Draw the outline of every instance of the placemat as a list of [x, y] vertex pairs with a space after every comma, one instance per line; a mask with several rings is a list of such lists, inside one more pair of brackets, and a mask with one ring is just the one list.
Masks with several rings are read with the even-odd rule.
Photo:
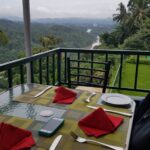
[[[52, 87], [52, 88], [48, 90], [40, 96], [36, 98], [34, 98], [35, 95], [40, 92], [47, 87], [45, 86], [39, 86], [34, 88], [31, 91], [24, 93], [21, 95], [17, 97], [13, 98], [13, 102], [14, 101], [26, 103], [30, 103], [39, 105], [50, 106], [55, 106], [55, 105], [59, 106], [59, 105], [64, 107], [68, 105], [53, 103], [53, 99], [55, 95], [55, 89], [58, 87]], [[77, 94], [77, 98], [79, 97], [82, 92], [83, 91], [76, 90]]]
[[75, 102], [67, 107], [70, 109], [77, 110], [81, 110], [86, 112], [90, 112], [88, 111], [92, 109], [85, 106], [89, 105], [97, 107], [101, 107], [107, 109], [114, 110], [122, 112], [132, 113], [131, 109], [132, 109], [132, 105], [131, 108], [126, 108], [113, 107], [106, 104], [103, 104], [98, 101], [100, 101], [101, 93], [96, 93], [96, 95], [91, 98], [91, 102], [90, 103], [86, 103], [85, 101], [91, 93], [86, 91], [82, 91], [82, 93], [80, 95], [76, 100], [77, 101], [73, 101]]
[[[86, 105], [99, 106], [97, 102], [102, 94], [98, 93], [94, 96], [91, 98], [91, 102], [89, 103], [85, 103], [84, 100], [92, 93], [85, 91], [80, 91], [78, 96], [74, 103], [70, 105], [64, 105], [52, 103], [52, 100], [55, 93], [54, 90], [58, 87], [54, 87], [49, 90], [39, 97], [38, 98], [34, 98], [32, 97], [45, 88], [46, 87], [39, 86], [34, 88], [31, 91], [27, 92], [20, 96], [15, 98], [14, 101], [26, 103], [38, 104], [46, 106], [53, 106], [58, 108], [59, 107], [65, 109], [66, 111], [63, 116], [65, 118], [65, 122], [61, 129], [53, 136], [49, 138], [41, 137], [38, 134], [38, 130], [42, 127], [44, 123], [42, 122], [29, 119], [25, 119], [17, 117], [12, 117], [8, 116], [0, 115], [0, 122], [4, 121], [5, 122], [27, 129], [31, 130], [35, 139], [37, 144], [32, 149], [44, 150], [48, 150], [51, 144], [57, 135], [62, 134], [63, 138], [57, 147], [56, 150], [84, 150], [82, 149], [91, 150], [91, 149], [98, 150], [108, 150], [110, 149], [104, 147], [86, 143], [82, 144], [74, 141], [74, 139], [69, 135], [70, 131], [73, 131], [80, 135], [80, 136], [88, 138], [110, 144], [123, 147], [125, 146], [125, 142], [127, 137], [127, 133], [130, 119], [129, 117], [124, 117], [123, 115], [124, 119], [123, 123], [115, 132], [115, 134], [110, 134], [100, 137], [102, 138], [86, 137], [86, 136], [80, 128], [78, 127], [77, 122], [86, 115], [90, 113], [95, 110], [86, 107]], [[121, 108], [111, 107], [111, 109], [124, 111], [126, 112], [130, 112], [130, 110], [128, 109]], [[105, 108], [109, 108], [111, 106], [107, 106], [103, 105], [101, 107]], [[113, 114], [114, 115], [118, 116], [119, 115]]]
[[31, 90], [30, 91], [25, 93], [20, 96], [14, 98], [13, 100], [15, 101], [27, 103], [38, 104], [48, 106], [52, 103], [55, 92], [56, 87], [52, 87], [52, 88], [48, 90], [40, 96], [36, 98], [34, 98], [35, 95], [45, 89], [45, 86], [40, 86], [36, 87]]
[[129, 120], [129, 118], [124, 117], [124, 122], [115, 132], [115, 134], [110, 134], [106, 135], [101, 138], [87, 137], [80, 129], [77, 124], [77, 121], [86, 115], [87, 115], [87, 113], [82, 111], [70, 110], [68, 110], [64, 115], [65, 120], [64, 124], [57, 133], [53, 135], [54, 136], [48, 138], [46, 137], [42, 137], [38, 135], [38, 131], [44, 124], [44, 122], [37, 121], [29, 119], [27, 119], [16, 117], [8, 116], [4, 115], [0, 115], [0, 122], [5, 122], [16, 126], [22, 128], [32, 131], [33, 136], [36, 142], [36, 146], [33, 147], [32, 150], [48, 150], [51, 144], [57, 135], [62, 134], [63, 136], [62, 140], [61, 140], [56, 149], [57, 150], [77, 150], [75, 149], [81, 150], [85, 149], [88, 150], [92, 150], [90, 149], [97, 150], [108, 150], [110, 149], [97, 145], [84, 143], [84, 144], [79, 143], [75, 141], [74, 140], [70, 135], [70, 132], [73, 131], [79, 135], [83, 137], [84, 137], [99, 141], [118, 146], [125, 146], [125, 142], [128, 128]]

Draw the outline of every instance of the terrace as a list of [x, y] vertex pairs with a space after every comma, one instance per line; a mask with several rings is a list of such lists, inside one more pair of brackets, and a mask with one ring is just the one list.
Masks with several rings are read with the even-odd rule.
[[[82, 149], [87, 147], [95, 150], [99, 149], [99, 146], [92, 146], [86, 143], [85, 146], [79, 144], [75, 144], [69, 135], [70, 130], [75, 130], [79, 134], [87, 138], [76, 126], [76, 122], [84, 116], [88, 114], [91, 110], [85, 107], [80, 94], [76, 102], [80, 107], [73, 104], [69, 105], [58, 105], [52, 104], [52, 96], [54, 96], [54, 89], [42, 97], [37, 99], [35, 103], [33, 100], [33, 95], [48, 86], [53, 85], [54, 87], [59, 85], [68, 86], [69, 82], [68, 74], [67, 70], [68, 66], [67, 61], [68, 58], [78, 60], [77, 66], [80, 66], [80, 61], [99, 62], [111, 61], [110, 71], [108, 84], [106, 85], [107, 93], [121, 93], [129, 95], [138, 103], [150, 90], [150, 84], [148, 78], [149, 72], [143, 70], [143, 58], [145, 59], [150, 55], [150, 51], [132, 50], [117, 50], [95, 49], [91, 50], [87, 49], [69, 48], [58, 48], [50, 50], [32, 56], [30, 38], [30, 21], [29, 0], [23, 0], [25, 31], [25, 37], [26, 57], [21, 59], [5, 63], [0, 65], [0, 75], [3, 82], [7, 83], [7, 87], [1, 89], [6, 91], [2, 92], [0, 96], [0, 107], [1, 109], [0, 120], [14, 125], [18, 127], [24, 128], [32, 131], [32, 133], [36, 140], [36, 145], [35, 149], [48, 149], [57, 134], [48, 139], [37, 137], [37, 132], [42, 125], [47, 121], [40, 119], [37, 112], [45, 109], [52, 110], [59, 116], [56, 117], [65, 117], [65, 124], [58, 134], [63, 134], [65, 140], [63, 140], [58, 149], [64, 149], [68, 150], [76, 148]], [[135, 103], [133, 102], [131, 109], [117, 108], [113, 108], [112, 106], [105, 107], [116, 111], [122, 111], [122, 113], [127, 113], [131, 115], [130, 117], [124, 117], [125, 123], [118, 129], [116, 134], [114, 133], [101, 138], [90, 138], [94, 140], [116, 146], [123, 150], [123, 149], [127, 150], [129, 145], [130, 138], [133, 120], [133, 112], [135, 112]], [[101, 89], [95, 97], [91, 104], [95, 104], [97, 106], [95, 102], [101, 97]], [[91, 63], [84, 67], [94, 69], [98, 68]], [[100, 146], [101, 150], [110, 149], [106, 146]], [[92, 70], [88, 73], [91, 78], [94, 74]], [[77, 85], [71, 84], [71, 88], [76, 89]], [[77, 70], [77, 76], [83, 70]], [[85, 97], [90, 94], [83, 91]], [[68, 141], [68, 147], [64, 145], [66, 140]], [[50, 103], [46, 103], [49, 98], [50, 96]], [[18, 103], [15, 101], [20, 101], [24, 103]], [[149, 67], [148, 63], [146, 67], [145, 70]], [[77, 82], [79, 82], [79, 78], [76, 78]], [[97, 86], [100, 90], [102, 86]], [[22, 95], [27, 98], [22, 99]], [[121, 138], [121, 141], [118, 137], [118, 134]], [[125, 68], [131, 68], [129, 70]]]
[[[6, 63], [0, 65], [1, 78], [7, 76], [4, 82], [8, 82], [8, 87], [6, 88], [11, 88], [14, 84], [33, 83], [48, 84], [58, 85], [62, 84], [67, 85], [68, 83], [67, 68], [67, 57], [70, 57], [72, 59], [83, 60], [85, 59], [91, 61], [111, 61], [111, 66], [109, 79], [109, 83], [107, 86], [110, 92], [118, 90], [117, 92], [124, 90], [128, 91], [127, 94], [132, 95], [146, 95], [144, 94], [139, 94], [136, 92], [148, 92], [150, 88], [149, 85], [149, 81], [146, 81], [146, 85], [144, 80], [148, 80], [149, 72], [146, 71], [149, 65], [143, 67], [143, 57], [145, 61], [150, 55], [150, 51], [144, 51], [136, 50], [138, 51], [128, 50], [90, 50], [86, 49], [66, 48], [68, 49], [62, 48], [58, 48], [53, 50], [49, 50], [46, 52], [32, 55], [31, 45], [30, 20], [30, 0], [22, 0], [23, 8], [24, 27], [25, 45], [26, 58], [21, 59]], [[13, 78], [15, 76], [12, 70], [17, 68], [18, 71], [17, 73], [18, 79], [20, 75], [20, 82], [15, 82]], [[34, 62], [38, 69], [34, 69]], [[124, 78], [129, 78], [131, 77], [130, 81]], [[131, 68], [128, 72], [126, 68]], [[90, 67], [94, 67], [92, 63]], [[93, 72], [91, 70], [91, 77]], [[80, 66], [79, 62], [77, 66]], [[129, 91], [135, 91], [130, 93]], [[78, 73], [79, 75], [79, 70]]]
[[[146, 95], [144, 94], [139, 94], [136, 92], [148, 92], [150, 88], [149, 86], [150, 84], [148, 80], [149, 72], [146, 71], [149, 65], [143, 65], [143, 57], [146, 61], [150, 55], [150, 51], [143, 51], [137, 50], [139, 51], [125, 50], [93, 50], [83, 49], [69, 48], [67, 49], [63, 48], [59, 48], [42, 53], [32, 56], [30, 25], [30, 0], [22, 0], [23, 8], [24, 27], [25, 45], [26, 58], [21, 59], [6, 63], [0, 65], [1, 78], [8, 76], [4, 80], [9, 83], [7, 88], [11, 88], [14, 84], [22, 84], [26, 82], [29, 83], [40, 83], [58, 85], [62, 84], [66, 85], [68, 81], [67, 76], [67, 57], [74, 59], [82, 60], [86, 59], [90, 61], [112, 61], [110, 72], [109, 81], [107, 88], [114, 92], [117, 90], [120, 90], [116, 92], [121, 92], [122, 90], [126, 90], [124, 93], [131, 95]], [[13, 69], [16, 69], [17, 67], [18, 73], [17, 72], [18, 79], [20, 75], [20, 82], [14, 81], [13, 77], [16, 77], [13, 73]], [[33, 67], [35, 62], [37, 67], [38, 64], [38, 69]], [[131, 77], [131, 81], [126, 79]], [[93, 75], [91, 70], [91, 76]], [[130, 93], [129, 91], [135, 91]], [[38, 70], [39, 76], [37, 73]], [[3, 83], [0, 84], [3, 85]]]
[[[140, 87], [138, 83], [140, 76], [140, 67], [140, 57], [150, 56], [150, 52], [142, 51], [108, 50], [97, 50], [75, 49], [70, 49], [59, 48], [51, 50], [42, 53], [3, 64], [0, 65], [1, 77], [3, 74], [3, 81], [8, 82], [8, 87], [5, 92], [2, 92], [0, 96], [0, 107], [1, 111], [2, 121], [7, 122], [23, 129], [24, 127], [23, 124], [28, 124], [32, 118], [32, 122], [35, 132], [30, 126], [24, 128], [26, 129], [31, 130], [34, 138], [40, 140], [34, 148], [41, 148], [48, 149], [54, 139], [58, 134], [62, 134], [64, 138], [70, 138], [67, 145], [72, 147], [72, 150], [75, 146], [72, 139], [69, 135], [75, 125], [75, 121], [72, 125], [67, 116], [68, 111], [77, 117], [77, 121], [81, 119], [76, 116], [79, 116], [75, 113], [84, 113], [84, 115], [92, 112], [92, 109], [86, 107], [87, 103], [83, 102], [83, 99], [85, 99], [89, 96], [91, 92], [84, 91], [82, 96], [80, 95], [76, 102], [69, 106], [67, 105], [58, 105], [51, 103], [54, 95], [54, 89], [50, 90], [41, 96], [37, 98], [31, 98], [38, 92], [39, 92], [47, 86], [45, 85], [52, 85], [55, 87], [61, 85], [68, 86], [67, 61], [68, 57], [72, 59], [101, 62], [104, 61], [109, 61], [115, 60], [111, 65], [110, 70], [109, 81], [107, 85], [107, 93], [114, 92], [120, 92], [122, 91], [131, 92], [129, 96], [138, 102], [144, 97], [139, 97], [138, 93], [146, 93], [150, 90], [146, 88], [138, 88]], [[39, 120], [42, 121], [41, 126], [43, 126], [46, 120], [51, 118], [43, 118], [39, 117], [39, 111], [47, 110], [52, 111], [56, 114], [60, 113], [54, 117], [65, 117], [65, 125], [63, 125], [62, 130], [53, 136], [49, 140], [45, 139], [41, 141], [39, 136], [37, 137], [38, 128]], [[91, 138], [94, 140], [116, 146], [122, 147], [126, 150], [128, 149], [130, 137], [133, 118], [123, 117], [128, 120], [122, 125], [121, 124], [121, 128], [112, 134], [103, 136], [107, 138]], [[136, 63], [132, 64], [135, 68], [134, 77], [129, 77], [135, 79], [131, 82], [133, 86], [127, 87], [122, 84], [124, 72], [124, 67], [127, 63], [127, 58], [132, 56], [132, 57], [136, 58]], [[129, 109], [123, 108], [117, 108], [109, 106], [103, 106], [103, 108], [109, 108], [109, 110], [119, 111], [124, 112], [130, 112], [130, 107]], [[90, 105], [99, 106], [98, 103], [94, 103], [99, 99], [101, 91], [99, 86], [99, 91], [92, 99]], [[31, 71], [30, 69], [31, 82], [30, 85], [27, 81], [27, 69], [25, 67], [30, 64]], [[98, 148], [102, 149], [109, 149], [102, 146], [98, 147], [93, 147], [88, 144], [84, 144], [85, 148], [91, 148], [97, 150]], [[118, 141], [117, 134], [123, 135], [120, 142]], [[63, 141], [59, 149], [66, 148]], [[85, 137], [85, 135], [78, 132], [79, 128], [76, 132], [83, 137]], [[136, 111], [135, 110], [135, 106], [133, 102], [132, 112]], [[21, 82], [16, 82], [15, 80], [16, 76]], [[107, 142], [107, 139], [112, 140], [113, 135], [113, 142]], [[72, 88], [76, 88], [77, 86], [71, 85]], [[89, 76], [93, 76], [92, 72], [90, 72]], [[68, 129], [69, 123], [72, 128]], [[91, 67], [91, 64], [88, 65], [87, 68]], [[47, 144], [44, 142], [49, 141]], [[76, 146], [80, 147], [80, 144]], [[10, 121], [13, 119], [15, 121]], [[71, 149], [67, 147], [68, 150]], [[9, 118], [5, 117], [9, 116]], [[124, 148], [124, 144], [126, 145]]]

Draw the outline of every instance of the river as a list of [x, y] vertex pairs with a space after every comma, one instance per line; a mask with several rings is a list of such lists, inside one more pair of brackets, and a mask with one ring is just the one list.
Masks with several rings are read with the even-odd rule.
[[96, 41], [92, 43], [91, 48], [89, 49], [94, 49], [95, 46], [97, 46], [101, 45], [100, 38], [98, 35], [96, 38]]

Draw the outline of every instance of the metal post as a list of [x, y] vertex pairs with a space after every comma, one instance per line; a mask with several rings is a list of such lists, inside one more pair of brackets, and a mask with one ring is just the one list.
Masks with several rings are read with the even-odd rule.
[[58, 58], [57, 63], [57, 77], [58, 83], [56, 84], [61, 85], [61, 52], [59, 50], [57, 53], [57, 60]]
[[[30, 4], [29, 0], [22, 0], [23, 8], [24, 25], [24, 29], [25, 45], [25, 49], [26, 57], [30, 57], [32, 55], [31, 46], [31, 41], [30, 26]], [[29, 63], [28, 63], [26, 67], [27, 67], [27, 83], [31, 83], [31, 67]]]

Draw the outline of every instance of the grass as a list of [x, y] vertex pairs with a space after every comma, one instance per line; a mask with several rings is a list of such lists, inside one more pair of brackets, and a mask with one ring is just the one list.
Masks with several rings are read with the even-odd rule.
[[[124, 63], [123, 67], [122, 82], [122, 87], [126, 87], [130, 88], [129, 87], [133, 88], [134, 87], [135, 73], [135, 69], [136, 65], [134, 64]], [[137, 88], [144, 89], [150, 89], [150, 65], [139, 64], [138, 79]], [[147, 94], [145, 93], [139, 92], [125, 91], [117, 90], [113, 90], [113, 92], [118, 92], [124, 94], [138, 96], [144, 96]]]

